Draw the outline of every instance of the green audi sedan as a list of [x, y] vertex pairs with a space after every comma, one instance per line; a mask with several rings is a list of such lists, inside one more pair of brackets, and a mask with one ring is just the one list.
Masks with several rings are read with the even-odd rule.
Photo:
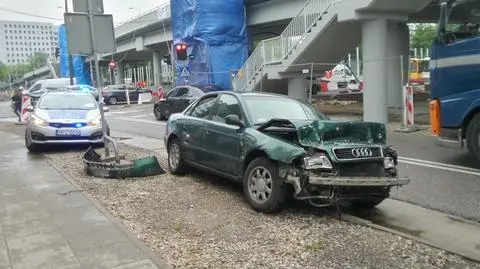
[[392, 187], [408, 184], [409, 179], [400, 178], [397, 171], [397, 153], [393, 148], [386, 145], [386, 128], [384, 124], [359, 121], [332, 121], [309, 103], [282, 95], [252, 92], [241, 92], [223, 91], [208, 93], [195, 101], [181, 113], [173, 114], [168, 120], [164, 137], [165, 145], [168, 151], [168, 165], [172, 174], [184, 174], [190, 166], [242, 183], [247, 202], [257, 211], [268, 213], [277, 212], [282, 209], [289, 195], [315, 206], [324, 207], [344, 202], [363, 208], [373, 208], [387, 198]]

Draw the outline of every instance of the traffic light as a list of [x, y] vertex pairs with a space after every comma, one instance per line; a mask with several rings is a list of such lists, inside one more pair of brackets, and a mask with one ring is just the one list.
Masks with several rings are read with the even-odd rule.
[[55, 58], [58, 59], [59, 57], [59, 52], [60, 54], [59, 47], [56, 47], [55, 50]]
[[187, 59], [187, 44], [183, 43], [178, 43], [175, 48], [176, 50], [177, 56], [177, 60], [182, 61], [188, 60]]
[[109, 68], [112, 70], [116, 68], [116, 63], [112, 60], [109, 64]]
[[169, 54], [168, 54], [164, 56], [164, 61], [167, 65], [171, 65], [171, 58]]

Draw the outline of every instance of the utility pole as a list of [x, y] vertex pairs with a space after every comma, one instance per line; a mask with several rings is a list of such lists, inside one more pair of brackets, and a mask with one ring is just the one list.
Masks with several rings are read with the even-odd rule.
[[[73, 72], [74, 74], [73, 63], [73, 58], [71, 53], [70, 52], [69, 46], [67, 45], [68, 62], [69, 74], [70, 81], [70, 85], [74, 85]], [[65, 13], [68, 13], [68, 0], [65, 0]]]
[[109, 157], [109, 150], [107, 145], [109, 141], [106, 137], [107, 135], [107, 128], [105, 119], [104, 115], [104, 111], [103, 104], [104, 106], [103, 98], [101, 98], [101, 84], [100, 69], [97, 49], [96, 44], [94, 24], [93, 17], [93, 13], [92, 6], [93, 8], [92, 0], [88, 0], [87, 4], [88, 6], [88, 13], [90, 28], [91, 41], [92, 43], [93, 56], [95, 64], [96, 82], [96, 86], [98, 91], [100, 111], [101, 121], [103, 132], [105, 153], [105, 157]]

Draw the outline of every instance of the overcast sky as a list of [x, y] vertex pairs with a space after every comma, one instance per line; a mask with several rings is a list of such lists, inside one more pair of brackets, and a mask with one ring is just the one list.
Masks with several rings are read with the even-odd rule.
[[[54, 24], [58, 24], [62, 23], [64, 7], [64, 0], [0, 0], [0, 20], [29, 21], [34, 21], [53, 22]], [[141, 12], [146, 11], [169, 1], [170, 0], [104, 0], [105, 14], [112, 14], [115, 22], [116, 23], [125, 21]], [[57, 18], [57, 20], [53, 20], [18, 14], [9, 11], [5, 11], [4, 8], [45, 17]], [[72, 9], [72, 0], [69, 0], [69, 8]]]

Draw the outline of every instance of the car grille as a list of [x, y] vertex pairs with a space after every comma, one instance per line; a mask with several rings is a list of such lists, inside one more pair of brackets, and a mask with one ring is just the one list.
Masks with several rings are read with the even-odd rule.
[[346, 163], [335, 165], [338, 170], [338, 175], [342, 177], [381, 177], [385, 176], [385, 170], [382, 162], [378, 161], [373, 162], [368, 162], [350, 163]]
[[[339, 148], [335, 148], [334, 147], [333, 152], [337, 160], [361, 160], [376, 159], [381, 158], [383, 157], [382, 150], [380, 147], [370, 147], [360, 146], [358, 147]], [[365, 154], [364, 150], [368, 150], [367, 153], [369, 154]], [[355, 155], [355, 150], [359, 151]]]
[[[83, 127], [87, 125], [86, 123], [49, 123], [49, 126], [57, 128], [76, 128]], [[76, 125], [78, 124], [79, 126]]]

